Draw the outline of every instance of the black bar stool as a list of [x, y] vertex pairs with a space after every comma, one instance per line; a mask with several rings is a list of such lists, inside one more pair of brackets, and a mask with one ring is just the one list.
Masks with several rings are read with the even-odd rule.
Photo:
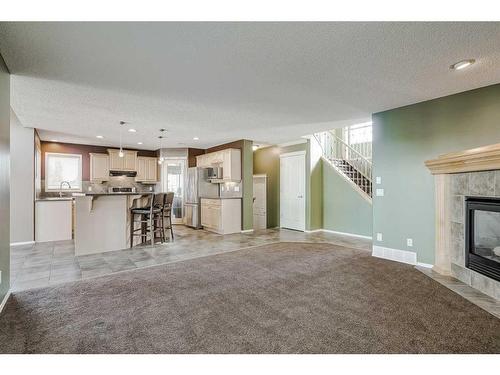
[[[165, 229], [170, 229], [170, 236], [172, 241], [174, 240], [174, 236], [172, 222], [172, 208], [173, 204], [174, 194], [173, 192], [169, 192], [167, 193], [166, 194], [165, 203], [163, 207], [162, 214], [162, 228]], [[168, 221], [168, 227], [164, 227], [164, 223], [165, 217]], [[165, 233], [164, 236], [165, 238]]]
[[[155, 245], [154, 244], [155, 233], [159, 232], [163, 242], [162, 228], [157, 225], [157, 220], [161, 220], [162, 208], [157, 206], [159, 199], [162, 203], [165, 199], [163, 192], [158, 194], [150, 194], [146, 206], [131, 209], [130, 238], [130, 247], [133, 247], [133, 241], [134, 237], [138, 236], [142, 238], [142, 243], [147, 242], [148, 233], [151, 241], [151, 246]], [[141, 223], [141, 227], [135, 230], [135, 223]], [[136, 220], [136, 215], [140, 216], [140, 220]], [[135, 233], [139, 231], [141, 233]]]

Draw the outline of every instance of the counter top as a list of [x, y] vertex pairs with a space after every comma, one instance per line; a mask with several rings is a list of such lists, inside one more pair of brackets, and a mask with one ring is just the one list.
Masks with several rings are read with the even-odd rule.
[[113, 196], [132, 195], [145, 195], [154, 194], [154, 192], [110, 192], [87, 192], [85, 193], [74, 193], [73, 195], [74, 197], [95, 196]]
[[242, 197], [215, 197], [217, 198], [209, 197], [200, 197], [200, 199], [215, 199], [219, 200], [234, 199], [242, 199]]
[[42, 198], [39, 198], [35, 199], [35, 202], [42, 201], [42, 202], [49, 201], [70, 201], [74, 200], [74, 197], [46, 197]]

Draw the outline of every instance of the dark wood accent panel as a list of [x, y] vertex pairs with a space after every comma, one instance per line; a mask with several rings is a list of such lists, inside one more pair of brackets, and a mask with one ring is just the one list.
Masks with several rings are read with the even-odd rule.
[[[82, 155], [82, 179], [87, 182], [90, 178], [90, 153], [107, 153], [107, 149], [112, 149], [116, 147], [76, 144], [42, 141], [41, 144], [42, 157], [41, 164], [41, 178], [45, 180], [45, 153], [48, 152], [74, 154], [78, 154]], [[125, 148], [128, 150], [138, 151], [138, 156], [142, 156], [157, 157], [157, 151], [142, 150], [138, 150], [131, 148]]]
[[209, 153], [219, 151], [230, 148], [239, 149], [243, 151], [244, 144], [244, 140], [240, 140], [236, 141], [220, 145], [212, 147], [206, 150], [205, 149], [205, 153]]
[[205, 150], [203, 149], [192, 148], [188, 148], [188, 167], [196, 167], [196, 157], [205, 153]]

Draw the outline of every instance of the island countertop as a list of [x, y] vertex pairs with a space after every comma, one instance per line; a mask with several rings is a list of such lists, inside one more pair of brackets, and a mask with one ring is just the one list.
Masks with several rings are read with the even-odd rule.
[[94, 196], [114, 196], [133, 195], [147, 195], [154, 194], [154, 192], [86, 192], [84, 193], [73, 193], [74, 198], [75, 197]]

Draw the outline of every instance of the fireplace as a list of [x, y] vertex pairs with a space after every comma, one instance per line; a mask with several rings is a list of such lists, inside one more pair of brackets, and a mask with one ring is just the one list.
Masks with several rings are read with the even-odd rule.
[[470, 269], [496, 280], [500, 282], [500, 197], [466, 197], [465, 224], [465, 266]]

